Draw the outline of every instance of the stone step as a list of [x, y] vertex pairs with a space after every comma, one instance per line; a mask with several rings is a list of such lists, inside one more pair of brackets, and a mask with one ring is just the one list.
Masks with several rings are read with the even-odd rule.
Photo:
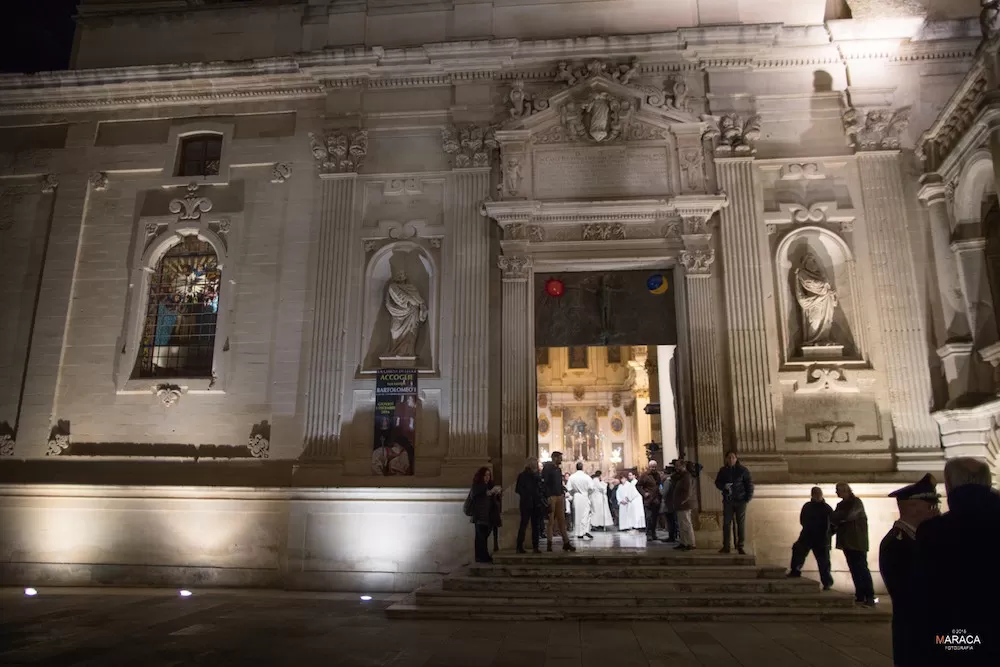
[[688, 622], [718, 622], [749, 623], [764, 622], [789, 623], [812, 622], [816, 623], [839, 622], [887, 622], [891, 620], [891, 610], [877, 609], [830, 607], [737, 607], [731, 608], [709, 607], [671, 607], [649, 606], [596, 608], [583, 606], [578, 608], [533, 606], [508, 606], [496, 607], [480, 604], [458, 605], [420, 605], [411, 596], [387, 608], [387, 615], [392, 619], [521, 621], [542, 620], [618, 620]]
[[650, 607], [716, 608], [759, 607], [797, 607], [850, 608], [855, 604], [851, 596], [833, 592], [755, 593], [689, 593], [665, 591], [638, 592], [632, 591], [542, 591], [496, 592], [484, 597], [481, 591], [446, 591], [438, 585], [425, 587], [415, 592], [415, 600], [418, 605], [452, 606], [515, 607], [545, 608], [550, 607], [611, 607], [615, 608]]
[[493, 554], [494, 563], [498, 565], [596, 565], [619, 566], [652, 565], [699, 567], [705, 565], [755, 566], [756, 562], [753, 555], [742, 556], [737, 554], [727, 555], [715, 553], [681, 552], [669, 549], [662, 552], [652, 550], [632, 553], [592, 551], [588, 550], [575, 553], [557, 552], [537, 554], [518, 554], [514, 552], [497, 552]]
[[470, 564], [467, 569], [469, 576], [487, 578], [575, 578], [579, 577], [617, 579], [685, 579], [689, 578], [710, 579], [784, 578], [785, 570], [779, 567], [764, 567], [724, 565], [672, 566], [650, 565], [628, 565], [630, 566], [579, 563], [567, 564], [530, 563], [521, 565], [489, 564]]
[[481, 593], [519, 593], [523, 592], [604, 591], [627, 592], [633, 594], [664, 592], [705, 594], [714, 593], [774, 593], [819, 592], [819, 582], [803, 578], [788, 579], [784, 578], [669, 578], [655, 579], [599, 578], [582, 574], [578, 577], [550, 578], [539, 577], [497, 578], [456, 574], [442, 579], [443, 590], [452, 591], [477, 591]]

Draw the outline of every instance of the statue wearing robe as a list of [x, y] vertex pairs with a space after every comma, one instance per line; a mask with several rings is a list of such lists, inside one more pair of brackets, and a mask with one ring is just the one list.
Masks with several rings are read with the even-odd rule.
[[420, 327], [427, 319], [428, 313], [426, 303], [414, 285], [408, 281], [404, 271], [396, 270], [388, 287], [385, 300], [385, 306], [391, 318], [391, 340], [386, 356], [399, 357], [414, 357], [417, 338]]
[[795, 272], [795, 283], [796, 299], [802, 311], [803, 339], [803, 346], [832, 345], [830, 335], [838, 302], [837, 292], [825, 277], [816, 256], [811, 251], [803, 257], [801, 265]]

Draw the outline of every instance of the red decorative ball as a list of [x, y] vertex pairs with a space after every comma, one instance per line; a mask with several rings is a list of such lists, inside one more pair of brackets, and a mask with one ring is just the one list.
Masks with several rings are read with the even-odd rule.
[[548, 279], [545, 284], [545, 289], [546, 293], [553, 297], [561, 297], [565, 291], [565, 286], [562, 281], [554, 278]]

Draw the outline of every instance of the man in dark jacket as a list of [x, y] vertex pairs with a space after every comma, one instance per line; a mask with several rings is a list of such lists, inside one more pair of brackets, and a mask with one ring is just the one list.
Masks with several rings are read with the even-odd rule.
[[524, 546], [526, 528], [530, 522], [533, 553], [539, 553], [541, 514], [545, 504], [542, 494], [542, 483], [538, 468], [537, 458], [529, 458], [526, 463], [525, 468], [519, 475], [516, 481], [515, 490], [519, 497], [520, 523], [517, 535], [516, 548], [516, 553], [525, 553]]
[[717, 488], [722, 492], [723, 500], [723, 547], [719, 553], [730, 553], [731, 547], [732, 524], [735, 517], [737, 529], [737, 552], [745, 555], [745, 522], [747, 505], [752, 499], [754, 488], [749, 470], [740, 463], [735, 452], [731, 451], [725, 455], [725, 465], [719, 470], [715, 482]]
[[1000, 665], [1000, 579], [996, 572], [1000, 543], [1000, 496], [991, 487], [991, 471], [985, 463], [972, 458], [957, 458], [948, 461], [944, 471], [949, 510], [945, 515], [927, 520], [917, 530], [917, 554], [913, 589], [915, 629], [913, 633], [917, 663], [921, 667]]
[[692, 512], [698, 509], [694, 478], [691, 465], [679, 457], [676, 463], [677, 470], [671, 479], [672, 504], [677, 515], [678, 527], [678, 545], [673, 548], [683, 551], [688, 551], [696, 548], [692, 517]]
[[818, 566], [820, 577], [824, 590], [829, 590], [833, 584], [830, 559], [831, 542], [830, 529], [830, 517], [833, 511], [824, 499], [821, 487], [812, 487], [811, 492], [811, 500], [804, 504], [800, 512], [800, 523], [801, 529], [799, 538], [792, 546], [792, 558], [788, 577], [801, 577], [801, 569], [809, 552], [812, 551]]
[[657, 540], [656, 528], [661, 500], [660, 486], [662, 479], [656, 460], [649, 460], [647, 470], [638, 478], [637, 489], [642, 497], [645, 517], [647, 540]]
[[888, 494], [896, 499], [900, 517], [881, 542], [879, 553], [879, 569], [893, 605], [892, 628], [893, 660], [895, 667], [911, 667], [916, 664], [917, 656], [914, 650], [919, 643], [919, 637], [912, 635], [918, 621], [914, 618], [913, 579], [917, 548], [916, 531], [923, 522], [937, 515], [940, 497], [936, 490], [936, 483], [932, 475], [927, 474], [920, 481]]
[[566, 526], [565, 493], [561, 468], [562, 458], [562, 452], [552, 452], [550, 461], [544, 464], [542, 472], [543, 486], [548, 499], [547, 547], [547, 551], [552, 551], [552, 544], [553, 530], [557, 529], [563, 538], [563, 551], [576, 551], [575, 547], [570, 542]]
[[874, 586], [868, 565], [867, 554], [869, 548], [868, 525], [867, 516], [861, 499], [856, 496], [848, 484], [843, 482], [836, 485], [836, 493], [841, 499], [831, 516], [831, 523], [836, 531], [837, 548], [843, 551], [855, 588], [855, 601], [869, 607], [875, 607]]

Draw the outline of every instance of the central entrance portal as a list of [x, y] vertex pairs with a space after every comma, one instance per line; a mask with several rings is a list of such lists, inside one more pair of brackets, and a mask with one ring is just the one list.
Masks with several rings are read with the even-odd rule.
[[633, 547], [646, 543], [641, 530], [633, 537], [611, 536], [619, 524], [614, 487], [607, 493], [610, 481], [642, 474], [651, 458], [662, 467], [677, 456], [680, 441], [675, 398], [678, 394], [676, 290], [672, 284], [672, 272], [665, 268], [637, 271], [538, 273], [534, 275], [535, 355], [537, 414], [537, 449], [540, 461], [549, 461], [553, 451], [563, 452], [563, 472], [572, 475], [580, 465], [588, 476], [602, 475], [593, 485], [603, 491], [590, 496], [596, 545], [611, 546], [625, 539]]

